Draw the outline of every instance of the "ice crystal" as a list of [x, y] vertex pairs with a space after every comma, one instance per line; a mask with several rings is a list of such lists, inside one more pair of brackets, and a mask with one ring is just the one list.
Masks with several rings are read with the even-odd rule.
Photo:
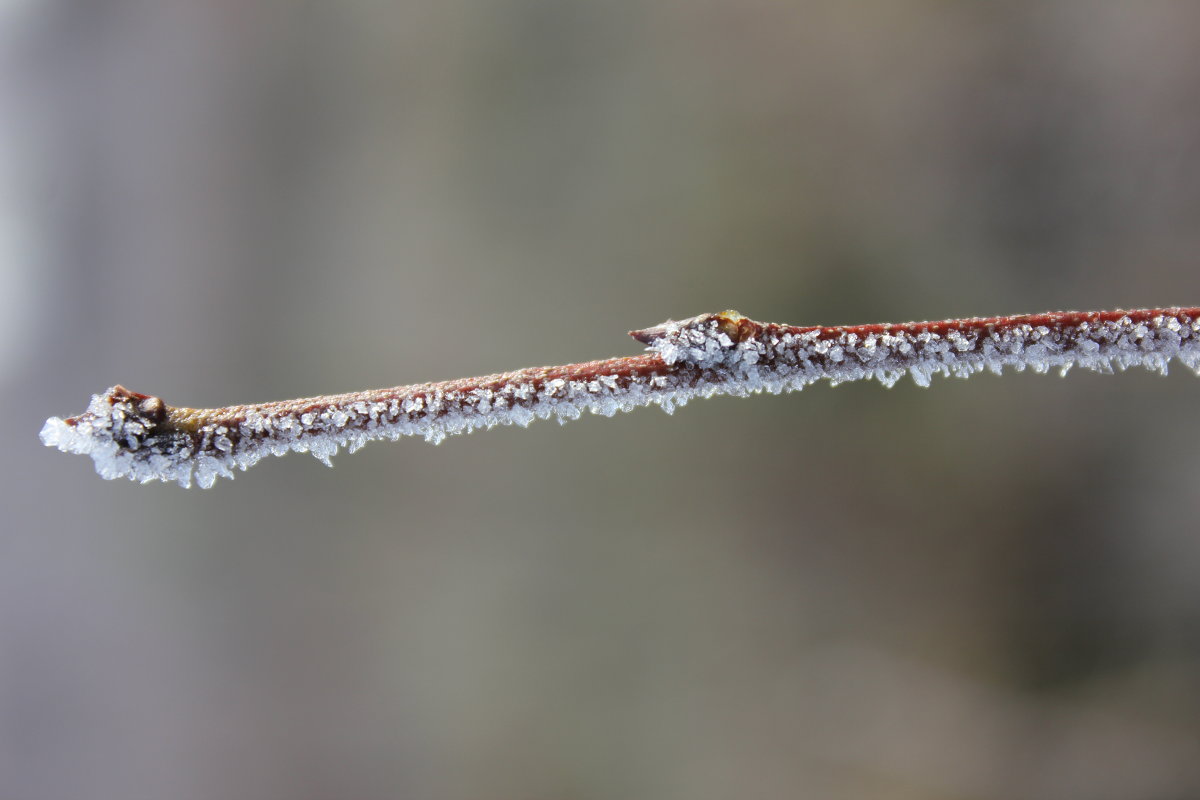
[[197, 461], [195, 448], [186, 433], [160, 429], [163, 413], [161, 400], [130, 392], [120, 387], [114, 387], [102, 395], [94, 395], [85, 413], [68, 421], [56, 417], [48, 419], [40, 434], [42, 442], [61, 451], [91, 456], [100, 475], [107, 479], [126, 477], [146, 483], [153, 480], [176, 481], [185, 486], [190, 485], [193, 468], [220, 469], [206, 462], [216, 459], [209, 454]]

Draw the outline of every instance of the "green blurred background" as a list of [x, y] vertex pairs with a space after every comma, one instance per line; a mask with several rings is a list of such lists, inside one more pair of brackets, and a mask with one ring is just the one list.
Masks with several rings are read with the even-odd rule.
[[422, 443], [375, 444], [327, 469], [309, 457], [272, 459], [209, 492], [99, 480], [88, 460], [42, 449], [35, 436], [46, 416], [82, 412], [89, 395], [118, 382], [184, 406], [222, 405], [463, 376], [638, 352], [625, 330], [730, 306], [761, 320], [832, 324], [1200, 302], [1200, 3], [1100, 1], [461, 0], [311, 3], [282, 0], [8, 0], [0, 5], [0, 394], [8, 448], [0, 466], [0, 796], [37, 799], [568, 798], [1179, 798], [1200, 796], [1200, 385], [1191, 374], [999, 378], [814, 388], [797, 395], [698, 401], [669, 418], [655, 410]]

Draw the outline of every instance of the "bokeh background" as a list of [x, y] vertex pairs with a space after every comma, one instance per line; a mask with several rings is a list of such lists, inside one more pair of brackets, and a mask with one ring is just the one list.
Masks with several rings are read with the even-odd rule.
[[314, 3], [262, 0], [8, 0], [0, 5], [0, 394], [6, 448], [0, 466], [0, 795], [8, 799], [439, 798], [1179, 798], [1200, 796], [1200, 384], [1190, 373], [1039, 376], [814, 388], [793, 396], [698, 401], [669, 418], [655, 410], [422, 443], [375, 444], [327, 469], [309, 457], [274, 458], [210, 491], [99, 480], [89, 460], [43, 449], [35, 437], [45, 417], [82, 412], [90, 395], [118, 382], [184, 406], [220, 405], [455, 377], [637, 352], [626, 329], [731, 306], [762, 320], [834, 324], [1089, 308], [1200, 304], [1200, 4], [1109, 0], [839, 2], [835, 0], [462, 0]]

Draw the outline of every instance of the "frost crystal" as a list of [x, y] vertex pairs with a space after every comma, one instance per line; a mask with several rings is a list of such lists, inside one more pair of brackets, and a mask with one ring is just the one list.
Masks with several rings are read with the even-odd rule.
[[1057, 313], [1030, 316], [884, 325], [802, 328], [754, 322], [734, 312], [704, 315], [631, 333], [649, 349], [650, 354], [556, 367], [537, 368], [479, 378], [257, 405], [201, 410], [169, 407], [158, 398], [115, 387], [93, 398], [85, 414], [70, 419], [50, 418], [40, 433], [44, 445], [92, 457], [101, 477], [169, 481], [206, 488], [269, 455], [307, 451], [327, 465], [342, 446], [353, 452], [372, 440], [418, 435], [436, 444], [449, 435], [555, 417], [562, 424], [586, 412], [606, 416], [655, 403], [669, 413], [696, 397], [794, 391], [821, 379], [833, 384], [872, 377], [889, 387], [907, 373], [919, 386], [928, 386], [933, 375], [966, 377], [986, 369], [999, 375], [1005, 368], [1068, 371], [1073, 365], [1105, 373], [1140, 366], [1163, 373], [1174, 358], [1200, 375], [1200, 309], [1163, 309], [1131, 312]]
[[165, 417], [165, 406], [159, 399], [137, 394], [118, 386], [101, 395], [94, 395], [87, 411], [78, 417], [66, 420], [55, 417], [47, 420], [40, 434], [42, 442], [61, 451], [91, 456], [100, 475], [107, 479], [127, 477], [144, 483], [153, 480], [176, 481], [185, 486], [190, 485], [196, 450], [186, 433], [172, 430], [158, 430]]

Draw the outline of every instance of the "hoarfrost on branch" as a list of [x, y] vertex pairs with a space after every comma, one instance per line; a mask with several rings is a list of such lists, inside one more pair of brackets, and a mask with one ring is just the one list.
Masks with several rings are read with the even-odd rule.
[[607, 416], [652, 404], [670, 412], [695, 397], [795, 391], [821, 379], [836, 383], [873, 378], [890, 387], [907, 373], [919, 386], [928, 386], [933, 375], [964, 377], [986, 370], [999, 374], [1005, 369], [1066, 372], [1074, 366], [1106, 373], [1138, 366], [1164, 373], [1173, 358], [1200, 375], [1200, 308], [1178, 308], [1120, 312], [1054, 312], [1037, 315], [916, 323], [830, 327], [800, 327], [755, 322], [735, 312], [703, 315], [630, 333], [647, 346], [648, 354], [556, 367], [535, 368], [471, 379], [255, 405], [210, 409], [172, 408], [158, 398], [115, 387], [93, 397], [86, 412], [74, 418], [49, 418], [41, 432], [42, 443], [63, 451], [91, 456], [101, 477], [169, 481], [206, 488], [269, 455], [306, 451], [327, 464], [343, 445], [353, 453], [368, 441], [418, 435], [435, 444], [454, 434], [554, 417], [562, 424], [587, 412]]

